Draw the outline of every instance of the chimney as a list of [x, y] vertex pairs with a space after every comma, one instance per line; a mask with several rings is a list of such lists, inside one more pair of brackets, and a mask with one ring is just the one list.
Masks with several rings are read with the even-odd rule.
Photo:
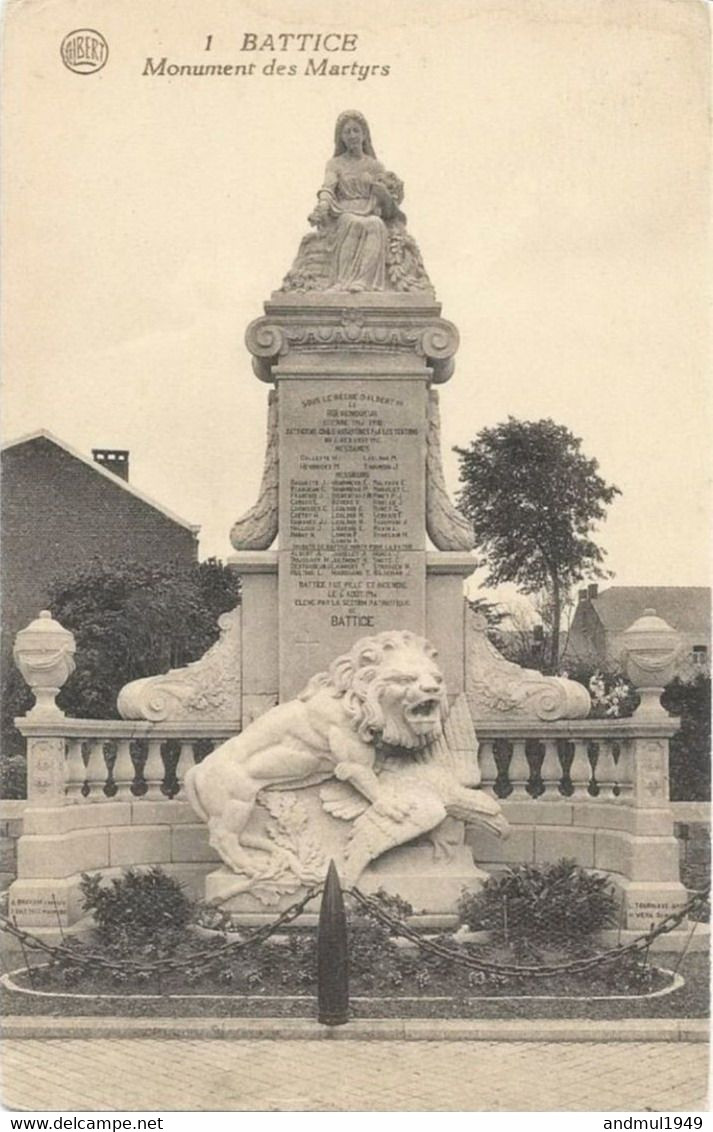
[[112, 472], [125, 482], [129, 481], [129, 450], [99, 449], [92, 449], [92, 455], [95, 462], [104, 469]]
[[590, 601], [598, 597], [598, 583], [588, 584], [587, 594]]
[[582, 602], [586, 601], [588, 597], [588, 593], [586, 589], [580, 589], [578, 592], [578, 602]]

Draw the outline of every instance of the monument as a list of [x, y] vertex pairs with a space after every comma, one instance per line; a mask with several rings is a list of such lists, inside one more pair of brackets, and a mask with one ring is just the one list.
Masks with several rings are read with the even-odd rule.
[[[307, 234], [283, 283], [246, 334], [257, 377], [276, 386], [270, 398], [267, 452], [258, 502], [232, 527], [233, 563], [243, 580], [242, 649], [255, 663], [243, 664], [243, 732], [189, 773], [186, 794], [209, 824], [212, 843], [228, 866], [207, 878], [206, 896], [223, 901], [231, 891], [270, 906], [301, 884], [322, 880], [330, 855], [338, 859], [345, 883], [355, 883], [369, 869], [380, 884], [435, 911], [452, 905], [462, 886], [479, 879], [457, 817], [478, 818], [499, 834], [507, 827], [496, 801], [477, 789], [476, 742], [464, 700], [446, 722], [453, 703], [464, 695], [462, 578], [473, 570], [469, 526], [450, 504], [442, 480], [436, 385], [451, 376], [458, 337], [454, 326], [443, 320], [416, 243], [405, 226], [402, 182], [376, 159], [366, 119], [350, 110], [337, 119], [334, 145]], [[427, 528], [435, 549], [426, 548]]]
[[[208, 823], [210, 842], [224, 864], [206, 877], [206, 897], [240, 914], [286, 907], [305, 886], [323, 880], [330, 857], [338, 862], [343, 881], [370, 890], [381, 887], [410, 901], [421, 912], [452, 912], [463, 887], [475, 887], [482, 877], [463, 838], [466, 821], [501, 837], [508, 829], [497, 800], [480, 788], [477, 745], [469, 699], [467, 624], [462, 580], [474, 570], [471, 527], [449, 500], [442, 471], [438, 389], [453, 373], [459, 333], [445, 320], [403, 212], [403, 183], [377, 160], [365, 118], [349, 110], [337, 119], [334, 144], [307, 233], [283, 282], [245, 334], [255, 375], [270, 386], [265, 464], [258, 500], [231, 528], [232, 563], [242, 580], [241, 617], [229, 619], [211, 653], [187, 669], [136, 682], [123, 689], [118, 704], [125, 717], [186, 718], [187, 705], [205, 701], [205, 682], [228, 690], [216, 710], [241, 722], [241, 732], [186, 773], [185, 793], [197, 814]], [[542, 690], [555, 694], [551, 717], [586, 715], [590, 700], [577, 686], [528, 672], [528, 686], [518, 702], [533, 701]], [[498, 674], [510, 689], [518, 677]]]
[[73, 668], [73, 636], [44, 613], [17, 636], [16, 659], [38, 703], [17, 725], [28, 742], [29, 798], [9, 905], [20, 924], [46, 927], [80, 918], [81, 873], [158, 863], [242, 921], [273, 917], [323, 878], [333, 858], [344, 884], [401, 895], [420, 913], [453, 913], [463, 888], [478, 888], [484, 867], [570, 858], [615, 877], [622, 899], [622, 930], [637, 930], [685, 904], [668, 795], [668, 743], [677, 726], [660, 707], [660, 695], [677, 648], [677, 635], [649, 610], [628, 632], [629, 671], [642, 690], [642, 705], [630, 719], [589, 719], [590, 698], [581, 685], [512, 664], [499, 654], [463, 597], [463, 579], [474, 571], [471, 529], [448, 498], [441, 461], [438, 388], [452, 377], [459, 334], [442, 314], [404, 213], [402, 182], [377, 161], [364, 117], [351, 110], [338, 119], [334, 149], [292, 268], [245, 336], [257, 378], [268, 384], [266, 462], [256, 503], [232, 525], [233, 566], [242, 579], [241, 603], [219, 619], [220, 638], [202, 658], [182, 668], [129, 683], [119, 694], [120, 720], [71, 720], [54, 701]]

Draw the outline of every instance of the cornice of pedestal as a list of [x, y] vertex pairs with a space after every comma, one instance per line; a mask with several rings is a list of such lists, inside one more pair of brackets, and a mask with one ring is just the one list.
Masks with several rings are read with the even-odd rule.
[[404, 372], [404, 367], [437, 383], [446, 382], [454, 371], [454, 356], [459, 346], [459, 334], [454, 324], [440, 317], [441, 305], [424, 294], [388, 292], [348, 294], [333, 293], [284, 294], [277, 292], [265, 304], [265, 316], [255, 320], [246, 328], [246, 345], [253, 357], [254, 372], [261, 381], [275, 382], [278, 370], [296, 372], [307, 369], [316, 374], [321, 367], [335, 376], [340, 362], [353, 373], [357, 362], [364, 365], [363, 376], [368, 377], [371, 369], [383, 377], [391, 359], [395, 372]]
[[278, 569], [278, 552], [274, 550], [241, 550], [229, 556], [227, 562], [228, 566], [238, 574], [276, 574]]

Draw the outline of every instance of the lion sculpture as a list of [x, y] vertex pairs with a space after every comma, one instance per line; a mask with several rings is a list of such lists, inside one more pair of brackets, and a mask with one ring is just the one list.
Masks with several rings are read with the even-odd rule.
[[[297, 699], [275, 706], [188, 771], [184, 781], [185, 793], [194, 810], [209, 825], [209, 842], [232, 871], [250, 876], [266, 872], [250, 850], [260, 850], [275, 857], [275, 844], [246, 830], [260, 791], [304, 787], [336, 779], [322, 793], [324, 810], [344, 820], [358, 819], [351, 832], [351, 866], [347, 866], [352, 884], [367, 863], [386, 850], [435, 828], [450, 813], [464, 820], [481, 820], [499, 834], [506, 831], [497, 801], [477, 790], [464, 788], [444, 765], [431, 766], [427, 751], [443, 747], [442, 736], [448, 709], [445, 686], [432, 645], [409, 631], [388, 631], [358, 641], [349, 652], [335, 659], [327, 671], [314, 676]], [[422, 760], [425, 771], [414, 788], [405, 777], [402, 798], [393, 775], [381, 773], [383, 751], [404, 753], [415, 766]]]

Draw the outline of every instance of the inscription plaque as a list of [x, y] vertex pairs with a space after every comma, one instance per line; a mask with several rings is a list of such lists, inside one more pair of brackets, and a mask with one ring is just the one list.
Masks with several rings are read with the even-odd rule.
[[350, 648], [356, 639], [397, 626], [425, 633], [425, 453], [426, 397], [425, 381], [409, 379], [378, 382], [373, 379], [284, 379], [279, 386], [280, 422], [280, 696], [283, 700], [298, 693], [313, 673]]

